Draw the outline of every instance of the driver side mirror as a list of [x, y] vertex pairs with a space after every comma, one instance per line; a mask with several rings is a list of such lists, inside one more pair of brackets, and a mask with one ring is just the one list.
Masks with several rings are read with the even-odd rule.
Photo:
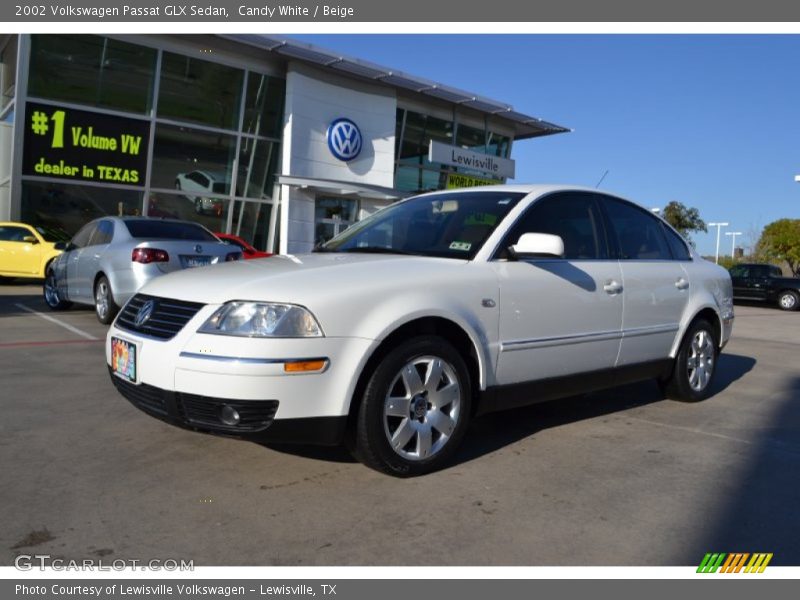
[[521, 235], [517, 243], [508, 248], [510, 256], [516, 260], [528, 258], [559, 257], [563, 257], [564, 253], [564, 244], [562, 238], [556, 235], [541, 233], [526, 233]]
[[22, 240], [23, 242], [33, 244], [38, 244], [39, 242], [37, 238], [33, 236], [24, 236]]

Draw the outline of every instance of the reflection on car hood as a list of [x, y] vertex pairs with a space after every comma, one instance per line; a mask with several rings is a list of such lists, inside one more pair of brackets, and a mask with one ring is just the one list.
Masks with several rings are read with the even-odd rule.
[[413, 286], [436, 280], [438, 275], [467, 264], [466, 260], [386, 254], [332, 253], [316, 253], [292, 256], [287, 255], [244, 261], [239, 261], [177, 272], [154, 280], [140, 291], [146, 294], [208, 304], [219, 304], [232, 300], [273, 301], [308, 305], [322, 295], [359, 294], [376, 295], [397, 286]]

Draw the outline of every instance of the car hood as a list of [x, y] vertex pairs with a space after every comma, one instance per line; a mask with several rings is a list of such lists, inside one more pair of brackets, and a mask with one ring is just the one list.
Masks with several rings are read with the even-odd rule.
[[346, 253], [315, 253], [299, 255], [278, 255], [267, 258], [234, 262], [180, 271], [153, 280], [140, 291], [146, 294], [208, 304], [219, 304], [233, 300], [274, 301], [311, 306], [322, 296], [354, 295], [359, 297], [389, 293], [394, 289], [417, 285], [427, 285], [454, 268], [462, 267], [469, 262], [464, 260], [398, 255]]

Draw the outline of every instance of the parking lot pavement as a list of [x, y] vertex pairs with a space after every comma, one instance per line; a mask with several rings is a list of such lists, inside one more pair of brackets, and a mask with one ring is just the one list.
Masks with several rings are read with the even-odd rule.
[[697, 565], [706, 552], [774, 552], [773, 564], [800, 564], [800, 485], [800, 373], [799, 364], [800, 316], [762, 307], [738, 306], [733, 338], [720, 359], [715, 396], [699, 404], [685, 404], [661, 400], [655, 383], [649, 382], [476, 419], [454, 466], [442, 472], [411, 480], [390, 479], [351, 461], [343, 450], [267, 447], [174, 429], [136, 410], [116, 393], [108, 379], [101, 342], [105, 329], [88, 309], [46, 314], [58, 323], [19, 307], [45, 312], [38, 286], [0, 284], [0, 564], [12, 564], [17, 554], [43, 554], [70, 559], [193, 559], [196, 565], [440, 565]]

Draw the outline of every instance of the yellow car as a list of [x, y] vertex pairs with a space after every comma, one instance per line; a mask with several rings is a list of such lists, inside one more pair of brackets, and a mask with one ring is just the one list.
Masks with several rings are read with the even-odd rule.
[[50, 262], [61, 253], [69, 237], [65, 232], [44, 227], [36, 227], [16, 222], [0, 222], [0, 278], [44, 278]]

